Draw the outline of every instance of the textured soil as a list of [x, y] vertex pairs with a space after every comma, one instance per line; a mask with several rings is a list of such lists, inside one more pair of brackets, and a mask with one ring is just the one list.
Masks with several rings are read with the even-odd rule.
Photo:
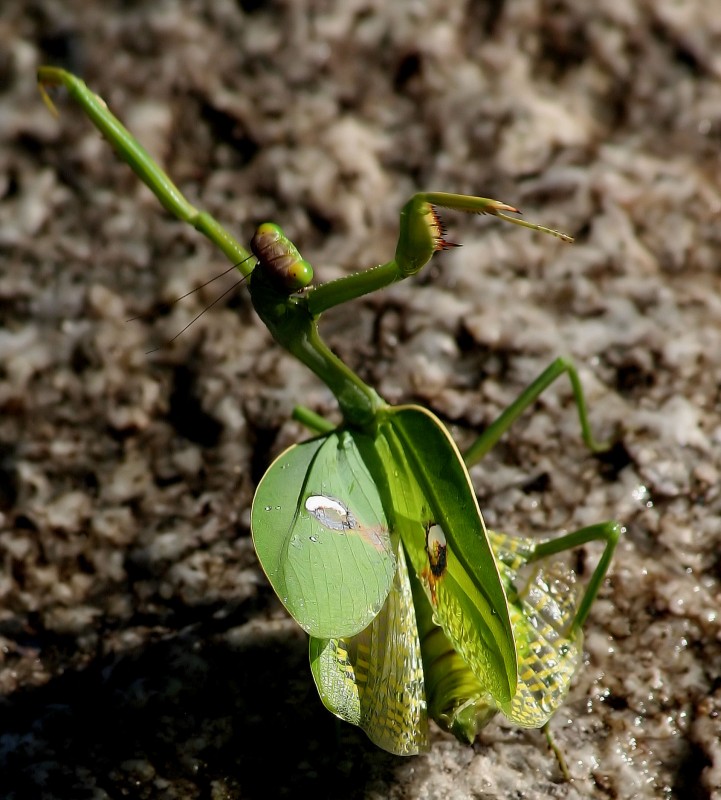
[[[721, 13], [710, 0], [525, 0], [490, 2], [451, 0], [213, 0], [101, 3], [6, 0], [0, 22], [0, 794], [4, 798], [474, 798], [721, 798]], [[297, 401], [337, 420], [334, 399], [315, 377], [273, 343], [239, 286], [169, 342], [232, 283], [215, 282], [172, 304], [225, 269], [222, 257], [196, 231], [170, 218], [62, 92], [54, 95], [61, 116], [52, 118], [35, 88], [35, 69], [46, 62], [81, 74], [147, 146], [191, 199], [245, 239], [267, 218], [284, 225], [322, 281], [385, 261], [394, 253], [398, 210], [413, 192], [426, 189], [493, 196], [522, 208], [526, 217], [574, 234], [574, 246], [493, 220], [447, 212], [448, 237], [464, 247], [439, 255], [420, 276], [324, 316], [323, 332], [336, 351], [389, 401], [421, 401], [445, 420], [460, 443], [469, 443], [556, 355], [570, 355], [580, 368], [597, 437], [618, 436], [610, 456], [596, 459], [584, 448], [567, 380], [554, 384], [472, 473], [488, 525], [511, 534], [550, 535], [615, 518], [626, 527], [612, 569], [586, 625], [585, 656], [567, 702], [550, 724], [573, 778], [565, 783], [542, 734], [492, 722], [471, 748], [434, 728], [431, 753], [406, 759], [384, 753], [322, 709], [308, 672], [306, 637], [284, 613], [256, 562], [249, 533], [249, 509], [255, 485], [274, 454], [306, 434], [288, 418]], [[600, 555], [591, 544], [572, 562], [583, 581]]]

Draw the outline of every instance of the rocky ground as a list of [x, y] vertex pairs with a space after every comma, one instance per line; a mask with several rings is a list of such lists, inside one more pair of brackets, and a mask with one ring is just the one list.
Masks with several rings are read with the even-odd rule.
[[[8, 0], [0, 20], [0, 555], [0, 793], [7, 798], [457, 798], [721, 798], [721, 415], [721, 14], [708, 0], [615, 0], [591, 6], [566, 0], [500, 2], [349, 0], [205, 0], [90, 4], [75, 0]], [[424, 402], [466, 443], [559, 353], [574, 357], [588, 393], [594, 432], [620, 437], [610, 457], [594, 458], [583, 447], [568, 385], [554, 385], [472, 474], [488, 524], [509, 533], [552, 534], [613, 517], [627, 528], [607, 581], [586, 625], [585, 658], [567, 702], [550, 725], [573, 776], [565, 783], [541, 733], [493, 722], [471, 748], [434, 729], [431, 753], [405, 760], [382, 752], [322, 709], [308, 671], [305, 635], [287, 618], [257, 565], [248, 531], [253, 487], [274, 454], [305, 434], [288, 416], [297, 401], [333, 418], [336, 406], [328, 390], [273, 343], [239, 287], [168, 344], [169, 340], [223, 291], [214, 283], [170, 305], [223, 270], [223, 258], [195, 231], [171, 219], [63, 94], [55, 94], [60, 119], [51, 117], [35, 87], [35, 69], [48, 62], [80, 73], [138, 135], [191, 199], [245, 239], [266, 218], [282, 223], [324, 280], [384, 261], [394, 253], [398, 209], [415, 190], [427, 189], [487, 195], [522, 207], [526, 216], [575, 235], [573, 246], [488, 219], [446, 214], [450, 240], [463, 242], [414, 279], [325, 316], [323, 330], [337, 352], [388, 400]], [[574, 563], [584, 579], [600, 553], [590, 545]]]

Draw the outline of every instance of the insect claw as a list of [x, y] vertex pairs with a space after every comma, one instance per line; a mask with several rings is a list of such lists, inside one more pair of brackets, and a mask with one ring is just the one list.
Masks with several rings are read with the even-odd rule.
[[491, 205], [486, 213], [494, 213], [497, 211], [505, 211], [522, 214], [522, 213], [519, 209], [508, 204], [504, 203], [500, 201], [493, 201], [493, 204]]
[[59, 117], [59, 113], [49, 93], [46, 88], [45, 84], [39, 80], [38, 83], [38, 87], [43, 101], [46, 106], [54, 117], [57, 118]]

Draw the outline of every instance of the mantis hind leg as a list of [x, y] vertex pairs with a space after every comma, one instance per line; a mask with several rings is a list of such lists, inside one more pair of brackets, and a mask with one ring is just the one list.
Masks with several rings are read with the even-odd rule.
[[[572, 362], [567, 358], [559, 357], [550, 364], [499, 416], [464, 454], [464, 460], [467, 466], [475, 464], [486, 455], [515, 421], [556, 379], [566, 373], [569, 377], [579, 418], [583, 440], [592, 453], [604, 452], [610, 448], [614, 441], [598, 442], [592, 435], [588, 418], [587, 404], [578, 373]], [[603, 554], [587, 585], [574, 617], [569, 626], [567, 635], [571, 636], [582, 629], [608, 569], [623, 528], [616, 521], [606, 521], [577, 530], [556, 538], [534, 544], [526, 560], [530, 563], [561, 552], [579, 547], [591, 541], [601, 541], [605, 543]]]
[[[598, 442], [592, 435], [588, 419], [587, 404], [578, 373], [572, 362], [567, 358], [559, 357], [550, 364], [499, 416], [464, 454], [465, 463], [469, 466], [483, 458], [521, 414], [560, 376], [568, 374], [578, 412], [583, 440], [593, 453], [603, 452], [611, 447], [612, 441]], [[608, 521], [586, 527], [553, 539], [536, 543], [527, 559], [531, 562], [596, 541], [605, 541], [604, 552], [593, 574], [587, 583], [586, 590], [569, 627], [569, 635], [581, 629], [588, 615], [608, 569], [615, 549], [623, 529], [616, 521]]]
[[[570, 624], [566, 635], [573, 640], [580, 633], [604, 579], [623, 528], [617, 522], [605, 522], [583, 528], [551, 540], [537, 543], [527, 561], [533, 562], [554, 554], [569, 550], [591, 541], [604, 541], [605, 545], [602, 556], [586, 586], [584, 594], [576, 609], [575, 615]], [[552, 735], [549, 719], [542, 727], [549, 747], [555, 756], [564, 779], [569, 782], [571, 778], [565, 756]]]
[[546, 739], [549, 748], [555, 756], [561, 772], [566, 782], [570, 781], [571, 777], [565, 757], [559, 746], [556, 742], [550, 729], [550, 721], [543, 725], [542, 729]]
[[623, 529], [621, 525], [614, 521], [607, 521], [582, 528], [556, 538], [536, 543], [531, 554], [528, 558], [529, 563], [535, 562], [548, 556], [576, 548], [592, 541], [601, 541], [605, 543], [604, 551], [592, 575], [588, 581], [582, 598], [578, 605], [576, 613], [569, 627], [568, 635], [571, 636], [582, 629], [609, 567]]
[[531, 406], [546, 389], [563, 374], [567, 374], [570, 381], [577, 410], [583, 439], [588, 448], [594, 453], [604, 452], [610, 448], [614, 441], [599, 442], [592, 435], [588, 418], [587, 404], [577, 369], [569, 358], [559, 357], [552, 362], [499, 416], [478, 438], [475, 442], [464, 454], [466, 465], [471, 466], [481, 460], [492, 448], [522, 413]]

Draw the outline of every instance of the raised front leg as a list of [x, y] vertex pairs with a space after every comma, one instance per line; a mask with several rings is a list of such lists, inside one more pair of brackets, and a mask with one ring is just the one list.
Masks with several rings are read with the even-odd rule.
[[445, 230], [437, 208], [446, 208], [467, 213], [492, 215], [512, 223], [555, 236], [567, 242], [573, 242], [572, 236], [511, 216], [505, 212], [521, 213], [516, 208], [500, 201], [487, 198], [439, 192], [416, 193], [404, 206], [400, 214], [399, 236], [394, 259], [377, 267], [332, 281], [314, 288], [308, 295], [308, 308], [315, 317], [325, 310], [358, 297], [371, 293], [417, 273], [426, 265], [436, 251], [459, 246], [444, 239]]
[[39, 68], [37, 75], [39, 87], [46, 104], [53, 114], [58, 115], [45, 87], [62, 85], [81, 107], [93, 123], [140, 178], [153, 192], [168, 211], [179, 219], [192, 225], [220, 248], [233, 264], [237, 264], [241, 272], [247, 276], [253, 270], [254, 260], [248, 260], [250, 253], [207, 212], [200, 211], [190, 204], [170, 178], [124, 125], [111, 113], [103, 99], [91, 91], [83, 81], [63, 69], [43, 66]]

